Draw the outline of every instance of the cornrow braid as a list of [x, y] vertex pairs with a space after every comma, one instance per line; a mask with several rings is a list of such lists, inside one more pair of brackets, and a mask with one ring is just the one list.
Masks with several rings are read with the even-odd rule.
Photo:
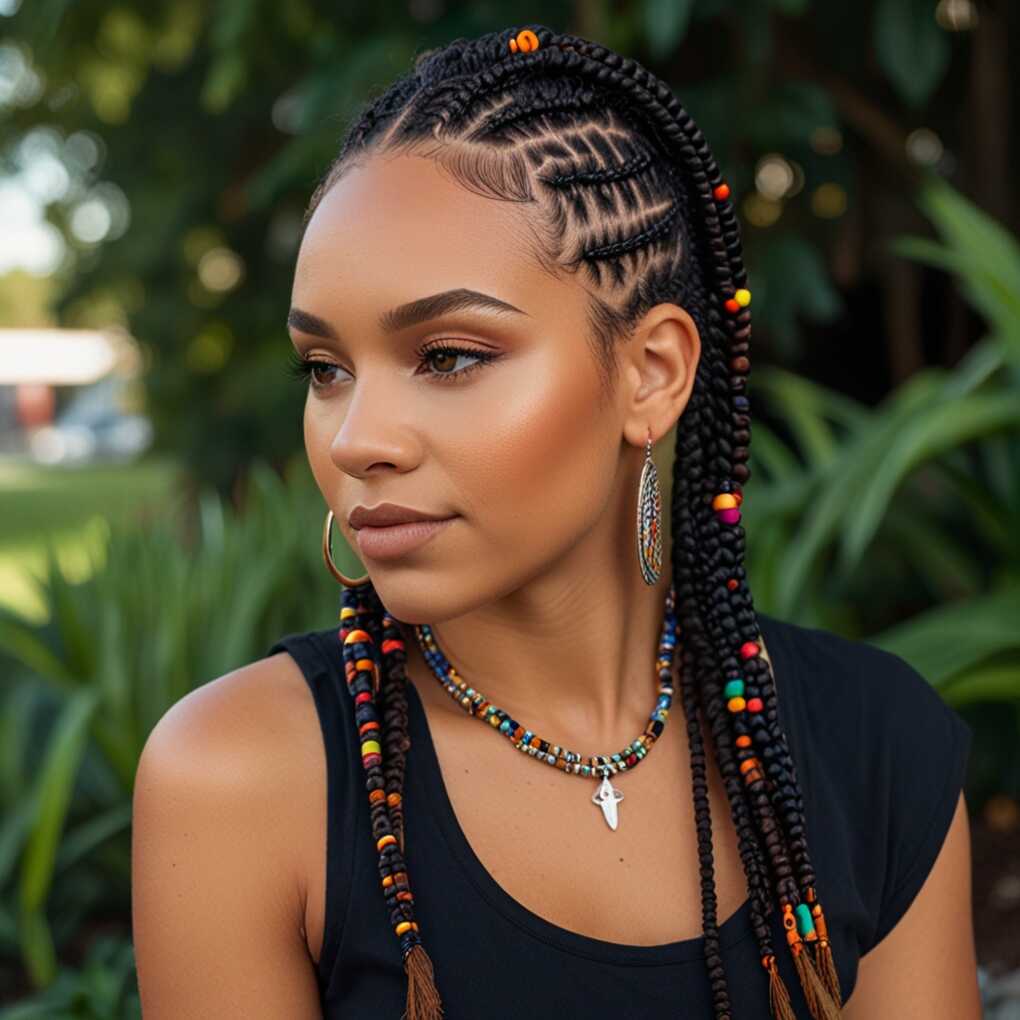
[[[584, 276], [589, 287], [593, 350], [606, 388], [612, 385], [616, 347], [645, 312], [658, 302], [674, 302], [688, 309], [703, 340], [691, 396], [677, 424], [671, 507], [672, 559], [677, 615], [683, 635], [681, 693], [689, 743], [702, 901], [704, 952], [716, 1020], [732, 1020], [719, 938], [703, 721], [722, 777], [747, 882], [751, 921], [776, 1020], [797, 1020], [779, 971], [769, 918], [777, 910], [806, 1004], [814, 1020], [837, 1020], [842, 997], [807, 844], [802, 792], [779, 716], [774, 676], [763, 647], [744, 565], [745, 535], [738, 512], [749, 470], [750, 408], [747, 392], [751, 325], [739, 227], [728, 187], [699, 128], [667, 86], [635, 61], [585, 39], [534, 25], [462, 40], [419, 54], [411, 70], [361, 111], [311, 198], [304, 222], [349, 166], [376, 153], [404, 150], [436, 160], [466, 187], [492, 198], [530, 204], [536, 256], [545, 266]], [[404, 858], [403, 787], [407, 748], [406, 652], [401, 631], [368, 581], [344, 590], [339, 634], [358, 730], [384, 897], [408, 977], [408, 1020], [432, 1020], [443, 1015], [431, 962], [424, 949]]]

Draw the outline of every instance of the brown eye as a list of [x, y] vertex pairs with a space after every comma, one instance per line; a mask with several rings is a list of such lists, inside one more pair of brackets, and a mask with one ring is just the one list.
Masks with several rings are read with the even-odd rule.
[[[421, 349], [419, 364], [431, 364], [441, 370], [425, 373], [442, 382], [458, 381], [471, 372], [493, 361], [499, 355], [486, 351], [476, 350], [447, 343], [440, 343], [431, 347]], [[455, 365], [459, 357], [474, 358], [476, 363], [451, 371], [444, 370]]]
[[306, 381], [310, 381], [313, 390], [320, 390], [328, 388], [333, 380], [323, 381], [319, 373], [326, 371], [336, 371], [338, 366], [319, 360], [304, 358], [291, 349], [289, 356], [289, 374], [293, 377]]

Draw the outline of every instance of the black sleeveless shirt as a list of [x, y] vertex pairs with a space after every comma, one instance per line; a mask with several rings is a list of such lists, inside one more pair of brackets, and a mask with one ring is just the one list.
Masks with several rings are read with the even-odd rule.
[[[858, 961], [892, 929], [920, 890], [944, 841], [964, 780], [972, 729], [905, 660], [871, 645], [757, 613], [759, 625], [775, 670], [780, 720], [790, 746], [804, 800], [808, 842], [845, 1002], [855, 986]], [[670, 1015], [709, 1019], [713, 1014], [701, 937], [650, 946], [613, 943], [569, 931], [542, 918], [511, 897], [480, 864], [459, 825], [446, 791], [420, 698], [412, 682], [408, 683], [410, 745], [404, 790], [406, 859], [424, 945], [433, 963], [446, 1020], [492, 1020], [530, 1015], [654, 1018]], [[380, 887], [352, 701], [347, 689], [337, 626], [283, 636], [267, 652], [289, 651], [308, 682], [321, 723], [327, 767], [326, 925], [317, 975], [325, 1020], [399, 1020], [405, 1008], [406, 979]], [[747, 900], [720, 925], [720, 946], [735, 1019], [770, 1020], [767, 972], [761, 967]], [[779, 968], [797, 1016], [809, 1018], [777, 910], [770, 919]]]

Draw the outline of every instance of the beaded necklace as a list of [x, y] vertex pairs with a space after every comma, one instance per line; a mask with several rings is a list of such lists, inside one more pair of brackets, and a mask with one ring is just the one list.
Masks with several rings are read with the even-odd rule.
[[618, 804], [624, 794], [610, 782], [610, 775], [633, 768], [644, 758], [660, 735], [668, 718], [673, 695], [672, 674], [678, 625], [674, 611], [675, 589], [671, 583], [665, 602], [665, 610], [656, 665], [658, 680], [657, 699], [643, 733], [616, 754], [585, 756], [559, 745], [552, 745], [510, 717], [508, 713], [491, 702], [478, 690], [464, 682], [439, 648], [433, 631], [427, 624], [415, 625], [414, 630], [424, 658], [444, 690], [468, 713], [502, 732], [519, 751], [568, 773], [588, 778], [600, 776], [602, 780], [591, 801], [602, 809], [606, 823], [614, 832], [618, 826]]

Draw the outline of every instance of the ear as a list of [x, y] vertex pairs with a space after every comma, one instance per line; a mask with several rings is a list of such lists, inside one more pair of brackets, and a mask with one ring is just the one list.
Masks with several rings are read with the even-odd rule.
[[653, 443], [673, 427], [685, 408], [690, 397], [701, 352], [700, 333], [688, 311], [673, 303], [660, 303], [648, 311], [636, 325], [630, 342], [621, 349], [627, 403], [624, 430], [626, 440], [643, 449], [650, 428]]

